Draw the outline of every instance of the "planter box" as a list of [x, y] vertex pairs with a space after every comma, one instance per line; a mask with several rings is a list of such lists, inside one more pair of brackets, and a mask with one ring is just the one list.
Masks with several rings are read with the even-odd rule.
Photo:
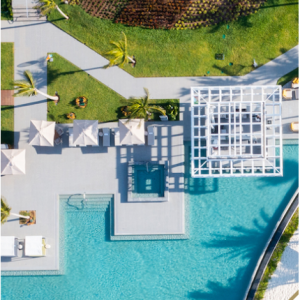
[[165, 116], [161, 115], [159, 116], [161, 121], [168, 121], [168, 116]]

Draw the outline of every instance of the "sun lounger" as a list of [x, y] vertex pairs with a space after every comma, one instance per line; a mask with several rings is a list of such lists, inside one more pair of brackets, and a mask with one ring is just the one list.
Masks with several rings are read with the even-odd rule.
[[10, 257], [18, 256], [17, 255], [17, 251], [18, 239], [13, 236], [1, 236], [1, 256]]
[[299, 100], [299, 88], [297, 88], [293, 91], [295, 91], [295, 99], [298, 100]]
[[73, 128], [69, 128], [69, 147], [76, 147], [76, 145], [74, 145], [73, 140]]
[[37, 257], [38, 256], [45, 256], [46, 254], [46, 249], [51, 248], [49, 247], [51, 246], [46, 244], [46, 239], [41, 236], [25, 236], [25, 256]]
[[148, 126], [147, 129], [148, 133], [147, 138], [148, 144], [149, 146], [153, 146], [155, 142], [154, 131], [152, 126]]
[[108, 128], [104, 128], [102, 129], [103, 135], [103, 146], [107, 147], [110, 146], [110, 129]]
[[121, 146], [120, 141], [120, 135], [119, 128], [115, 128], [114, 133], [114, 140], [115, 146]]

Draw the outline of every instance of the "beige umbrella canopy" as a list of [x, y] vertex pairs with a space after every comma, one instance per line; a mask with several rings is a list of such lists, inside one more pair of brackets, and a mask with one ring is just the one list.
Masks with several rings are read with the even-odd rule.
[[73, 125], [73, 143], [76, 145], [85, 146], [90, 145], [94, 146], [95, 145], [99, 146], [98, 129], [98, 121], [96, 120], [74, 120]]
[[120, 143], [120, 144], [125, 145], [134, 145], [132, 144], [140, 145], [145, 144], [145, 134], [144, 123], [144, 119], [132, 119], [130, 120], [124, 119], [120, 120], [119, 121]]
[[25, 149], [4, 149], [6, 150], [1, 150], [1, 175], [12, 175], [25, 174]]
[[55, 125], [55, 122], [51, 122], [40, 120], [31, 120], [30, 127], [30, 132], [29, 143], [30, 145], [43, 146], [54, 146]]

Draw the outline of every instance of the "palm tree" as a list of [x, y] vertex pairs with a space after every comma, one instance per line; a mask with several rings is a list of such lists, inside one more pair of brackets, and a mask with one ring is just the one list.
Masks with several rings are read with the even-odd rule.
[[62, 12], [59, 8], [57, 4], [56, 4], [54, 0], [40, 0], [38, 5], [32, 8], [38, 9], [40, 10], [42, 15], [46, 15], [53, 9], [57, 9], [62, 16], [67, 19], [69, 19], [69, 17]]
[[50, 96], [42, 92], [35, 87], [35, 83], [32, 76], [31, 72], [27, 70], [28, 71], [24, 71], [24, 74], [27, 80], [22, 80], [14, 81], [13, 85], [16, 87], [14, 89], [18, 92], [13, 95], [15, 96], [30, 96], [40, 94], [52, 100], [57, 101], [59, 100], [59, 96]]
[[163, 115], [166, 115], [166, 111], [161, 107], [156, 105], [149, 105], [149, 92], [147, 88], [144, 88], [146, 95], [146, 96], [138, 98], [132, 97], [128, 100], [126, 100], [126, 102], [127, 106], [125, 110], [128, 114], [128, 118], [130, 119], [137, 118], [144, 118], [146, 122], [152, 113], [159, 113]]
[[7, 220], [7, 218], [11, 215], [16, 216], [20, 218], [21, 218], [29, 219], [30, 217], [29, 216], [25, 216], [9, 212], [11, 211], [11, 209], [6, 202], [5, 198], [3, 197], [1, 197], [1, 224], [4, 224]]
[[127, 38], [124, 32], [122, 32], [124, 39], [119, 42], [110, 41], [110, 45], [111, 43], [114, 47], [114, 49], [107, 52], [104, 54], [111, 56], [112, 58], [111, 57], [109, 64], [105, 67], [107, 68], [115, 65], [119, 65], [123, 68], [124, 64], [128, 64], [130, 60], [133, 64], [134, 63], [136, 62], [128, 55], [127, 46]]

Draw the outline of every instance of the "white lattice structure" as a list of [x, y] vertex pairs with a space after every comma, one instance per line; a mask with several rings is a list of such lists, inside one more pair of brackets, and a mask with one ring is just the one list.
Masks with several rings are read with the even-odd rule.
[[226, 87], [191, 87], [191, 143], [192, 147], [191, 156], [191, 177], [227, 177], [250, 176], [283, 176], [282, 151], [282, 133], [281, 110], [282, 95], [281, 86], [231, 86]]

